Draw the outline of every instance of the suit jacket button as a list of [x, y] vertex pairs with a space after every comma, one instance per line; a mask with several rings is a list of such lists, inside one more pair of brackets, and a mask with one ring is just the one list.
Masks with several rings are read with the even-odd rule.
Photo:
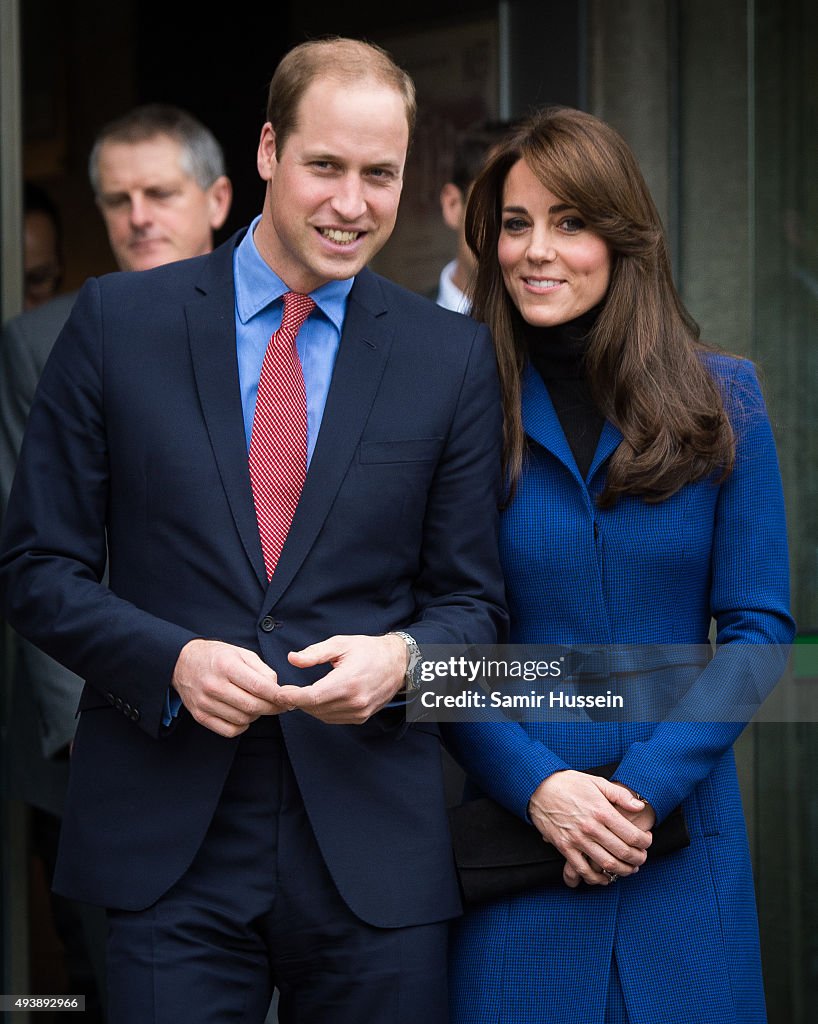
[[134, 722], [138, 722], [140, 718], [140, 712], [135, 708], [130, 711], [130, 719]]
[[268, 633], [273, 631], [277, 627], [277, 622], [273, 618], [269, 616], [265, 616], [261, 621], [260, 626], [263, 631]]
[[123, 706], [123, 702], [121, 698], [115, 696], [114, 700], [114, 704], [117, 709], [121, 710]]
[[111, 704], [115, 704], [115, 698], [113, 693], [109, 692], [108, 691], [105, 695], [106, 700]]

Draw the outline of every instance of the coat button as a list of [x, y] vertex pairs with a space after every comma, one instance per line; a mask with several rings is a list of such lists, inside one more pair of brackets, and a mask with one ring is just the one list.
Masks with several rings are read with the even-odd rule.
[[139, 709], [133, 708], [130, 713], [129, 718], [134, 722], [138, 722], [140, 718], [140, 714]]
[[271, 632], [275, 629], [278, 624], [273, 618], [269, 616], [265, 616], [261, 621], [260, 625], [261, 629], [265, 632]]

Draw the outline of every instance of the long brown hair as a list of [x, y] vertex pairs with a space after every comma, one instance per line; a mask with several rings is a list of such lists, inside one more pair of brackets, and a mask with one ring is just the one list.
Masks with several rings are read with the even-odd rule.
[[717, 387], [702, 361], [698, 326], [684, 307], [673, 283], [665, 235], [658, 212], [633, 154], [617, 131], [590, 114], [569, 108], [546, 108], [525, 122], [494, 153], [472, 188], [466, 213], [466, 237], [479, 262], [473, 288], [472, 316], [487, 323], [494, 336], [503, 395], [506, 469], [512, 491], [522, 469], [526, 442], [521, 417], [521, 379], [526, 360], [526, 348], [514, 323], [520, 318], [505, 288], [496, 250], [502, 224], [503, 189], [508, 171], [522, 158], [540, 182], [562, 201], [576, 208], [588, 227], [607, 242], [612, 256], [610, 285], [589, 340], [585, 369], [596, 406], [622, 431], [623, 439], [610, 461], [600, 505], [609, 507], [623, 494], [641, 495], [647, 501], [663, 501], [689, 482], [717, 473], [723, 478], [733, 468], [735, 440]]

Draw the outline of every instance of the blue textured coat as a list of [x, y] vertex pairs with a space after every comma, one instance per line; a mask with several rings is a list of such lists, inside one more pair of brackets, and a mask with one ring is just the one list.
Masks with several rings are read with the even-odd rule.
[[[648, 1024], [742, 1024], [765, 1021], [753, 884], [732, 745], [744, 725], [731, 723], [534, 722], [460, 725], [452, 729], [455, 752], [481, 788], [523, 817], [536, 786], [553, 771], [620, 761], [615, 777], [649, 799], [660, 820], [682, 801], [692, 839], [690, 847], [647, 863], [638, 874], [607, 887], [552, 887], [495, 903], [468, 914], [456, 930], [452, 956], [453, 1022], [595, 1024], [617, 1019]], [[788, 644], [795, 629], [789, 613], [788, 559], [781, 483], [772, 433], [753, 367], [743, 360], [715, 354], [706, 360], [720, 387], [738, 441], [735, 469], [723, 484], [700, 480], [656, 505], [629, 496], [603, 511], [593, 501], [604, 486], [606, 462], [622, 439], [618, 429], [606, 422], [586, 481], [581, 478], [543, 381], [530, 369], [523, 383], [523, 419], [531, 450], [516, 496], [503, 517], [502, 546], [514, 643], [706, 644], [712, 615], [719, 643]], [[696, 684], [717, 689], [724, 660], [717, 653]]]

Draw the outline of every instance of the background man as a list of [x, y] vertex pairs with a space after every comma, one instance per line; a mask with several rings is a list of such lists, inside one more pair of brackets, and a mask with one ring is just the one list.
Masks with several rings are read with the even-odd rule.
[[[135, 109], [101, 129], [90, 155], [89, 175], [115, 257], [122, 270], [142, 270], [209, 252], [213, 246], [213, 232], [223, 225], [231, 203], [231, 186], [226, 176], [221, 148], [209, 130], [186, 111], [167, 105], [149, 105]], [[68, 748], [73, 738], [82, 680], [29, 643], [19, 640], [16, 649], [12, 727], [9, 732], [11, 791], [32, 807], [32, 839], [50, 880], [56, 856], [57, 840], [68, 775]], [[76, 299], [76, 293], [60, 296], [9, 321], [3, 329], [0, 351], [0, 496], [5, 509], [32, 400], [47, 357]], [[94, 1012], [90, 990], [93, 980], [85, 975], [86, 947], [94, 960], [97, 978], [101, 978], [104, 923], [98, 913], [74, 906], [55, 895], [52, 906], [57, 930], [64, 945], [75, 990], [87, 993], [89, 1020]], [[26, 194], [26, 235], [43, 227], [39, 222], [29, 225], [29, 190]], [[45, 216], [40, 206], [31, 205], [31, 215]]]
[[24, 185], [24, 210], [23, 231], [24, 253], [24, 310], [31, 310], [47, 302], [55, 296], [62, 278], [61, 223], [56, 206], [46, 192], [39, 186], [27, 181]]
[[[220, 145], [210, 131], [189, 113], [171, 105], [155, 104], [138, 107], [101, 129], [89, 158], [89, 178], [120, 270], [143, 270], [212, 251], [213, 233], [225, 223], [233, 196]], [[77, 296], [73, 294], [60, 296], [36, 310], [11, 319], [4, 325], [0, 353], [0, 486], [5, 507], [29, 409], [44, 364]], [[61, 747], [71, 738], [63, 730]]]
[[[496, 373], [488, 330], [379, 278], [364, 267], [393, 231], [414, 111], [413, 84], [382, 50], [351, 40], [323, 40], [291, 50], [274, 75], [256, 162], [267, 191], [260, 219], [210, 256], [139, 275], [113, 275], [85, 285], [46, 370], [33, 408], [5, 525], [2, 578], [9, 621], [86, 678], [56, 881], [59, 891], [108, 906], [111, 1016], [116, 1022], [263, 1020], [275, 980], [281, 1021], [389, 1024], [446, 1021], [446, 920], [460, 912], [443, 801], [438, 729], [392, 716], [419, 643], [492, 642], [505, 623], [496, 543], [500, 426]], [[110, 585], [100, 582], [108, 557]]]
[[213, 247], [213, 232], [222, 226], [228, 214], [232, 195], [230, 183], [225, 174], [223, 153], [213, 134], [188, 113], [166, 104], [140, 107], [104, 128], [97, 138], [89, 157], [89, 175], [96, 201], [104, 219], [111, 248], [121, 270], [143, 270], [210, 252]]
[[511, 126], [505, 122], [489, 122], [471, 127], [460, 136], [456, 144], [453, 157], [451, 179], [442, 186], [440, 194], [441, 213], [445, 224], [457, 235], [456, 257], [446, 265], [441, 272], [436, 302], [445, 308], [462, 313], [469, 313], [470, 304], [466, 293], [475, 265], [475, 258], [466, 242], [464, 230], [466, 205], [472, 184], [494, 146], [507, 134]]

